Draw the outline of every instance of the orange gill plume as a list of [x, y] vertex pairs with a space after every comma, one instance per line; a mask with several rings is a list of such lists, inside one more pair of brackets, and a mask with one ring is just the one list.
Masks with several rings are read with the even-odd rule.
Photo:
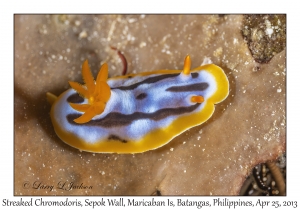
[[82, 74], [85, 85], [82, 85], [76, 82], [69, 81], [70, 86], [80, 95], [84, 98], [88, 99], [88, 104], [79, 104], [69, 103], [72, 108], [80, 112], [85, 112], [78, 118], [74, 119], [75, 122], [80, 124], [88, 122], [95, 116], [101, 114], [104, 110], [106, 104], [110, 97], [111, 93], [110, 88], [106, 81], [108, 77], [108, 66], [105, 62], [101, 67], [97, 77], [95, 84], [94, 78], [90, 70], [87, 59], [85, 60], [82, 66]]

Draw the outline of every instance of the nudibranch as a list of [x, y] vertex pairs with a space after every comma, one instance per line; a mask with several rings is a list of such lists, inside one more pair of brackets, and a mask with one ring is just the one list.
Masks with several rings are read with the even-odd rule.
[[47, 99], [52, 104], [50, 116], [56, 133], [60, 139], [71, 146], [83, 151], [105, 153], [139, 153], [158, 148], [166, 144], [174, 138], [188, 129], [201, 124], [209, 119], [215, 110], [215, 105], [225, 99], [229, 92], [229, 82], [223, 70], [214, 64], [209, 64], [190, 70], [191, 64], [190, 56], [185, 57], [183, 70], [161, 70], [121, 76], [108, 79], [108, 67], [106, 63], [102, 65], [95, 81], [90, 70], [87, 59], [82, 66], [82, 74], [85, 85], [74, 82], [69, 82], [72, 89], [67, 90], [58, 97], [48, 92]]

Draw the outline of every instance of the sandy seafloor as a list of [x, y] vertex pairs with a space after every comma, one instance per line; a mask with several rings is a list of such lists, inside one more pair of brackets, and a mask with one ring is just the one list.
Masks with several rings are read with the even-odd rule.
[[[242, 185], [248, 175], [256, 164], [276, 159], [285, 152], [286, 132], [286, 55], [285, 48], [279, 50], [271, 45], [262, 45], [245, 40], [241, 31], [245, 31], [244, 15], [15, 15], [14, 20], [14, 136], [14, 195], [150, 195], [158, 191], [163, 195], [238, 195]], [[189, 54], [192, 60], [192, 68], [199, 66], [206, 59], [223, 68], [229, 80], [230, 90], [228, 98], [217, 106], [212, 117], [202, 125], [192, 128], [175, 138], [168, 144], [158, 149], [139, 154], [98, 154], [83, 152], [69, 146], [60, 140], [55, 133], [49, 116], [50, 106], [46, 99], [46, 91], [58, 95], [69, 88], [68, 80], [82, 82], [81, 67], [83, 60], [88, 59], [94, 76], [103, 62], [107, 62], [109, 66], [109, 77], [120, 75], [123, 67], [120, 59], [115, 51], [111, 50], [110, 46], [116, 47], [122, 51], [128, 62], [128, 74], [161, 69], [182, 69], [184, 57]], [[267, 18], [261, 20], [267, 29], [258, 28], [254, 25], [246, 27], [253, 41], [278, 38], [277, 45], [282, 44], [283, 21], [275, 22]], [[63, 183], [86, 186], [85, 189], [62, 190], [57, 187]], [[267, 47], [271, 57], [259, 59], [261, 47]], [[49, 186], [53, 185], [55, 189], [34, 189], [38, 186]]]

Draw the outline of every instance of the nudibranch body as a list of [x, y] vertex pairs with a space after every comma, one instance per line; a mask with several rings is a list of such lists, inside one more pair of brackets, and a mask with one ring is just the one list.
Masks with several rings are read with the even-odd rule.
[[51, 114], [51, 119], [56, 133], [64, 142], [83, 151], [107, 153], [139, 153], [155, 149], [164, 145], [180, 134], [190, 128], [201, 124], [209, 119], [213, 113], [216, 105], [227, 97], [229, 90], [229, 81], [221, 68], [213, 64], [206, 65], [190, 70], [191, 61], [188, 55], [185, 60], [183, 70], [161, 70], [136, 74], [131, 74], [108, 79], [108, 65], [103, 63], [95, 82], [86, 60], [83, 64], [82, 71], [85, 86], [74, 82], [70, 82], [71, 88], [57, 97], [50, 93], [47, 93], [48, 100], [52, 103]]

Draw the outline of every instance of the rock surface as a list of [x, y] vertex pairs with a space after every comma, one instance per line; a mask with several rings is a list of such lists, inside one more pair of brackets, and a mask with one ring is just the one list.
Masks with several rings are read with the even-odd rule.
[[[102, 15], [15, 15], [15, 22], [14, 123], [15, 150], [14, 191], [15, 195], [152, 195], [157, 189], [163, 195], [238, 195], [244, 180], [256, 164], [275, 159], [285, 151], [286, 130], [286, 50], [275, 53], [273, 58], [265, 64], [256, 63], [242, 35], [244, 16], [238, 15]], [[205, 123], [189, 130], [176, 138], [168, 144], [156, 150], [134, 155], [100, 154], [81, 152], [63, 143], [54, 132], [49, 115], [50, 107], [46, 100], [45, 92], [51, 92], [57, 95], [69, 88], [68, 81], [81, 81], [81, 63], [88, 58], [94, 76], [103, 62], [109, 63], [109, 77], [120, 75], [123, 67], [117, 53], [109, 47], [113, 46], [123, 51], [128, 63], [128, 73], [135, 73], [160, 69], [182, 69], [184, 56], [190, 54], [192, 61], [192, 68], [200, 65], [205, 58], [222, 67], [230, 80], [230, 94], [226, 100], [216, 106], [216, 110], [212, 117]], [[72, 183], [79, 188], [68, 190]]]

